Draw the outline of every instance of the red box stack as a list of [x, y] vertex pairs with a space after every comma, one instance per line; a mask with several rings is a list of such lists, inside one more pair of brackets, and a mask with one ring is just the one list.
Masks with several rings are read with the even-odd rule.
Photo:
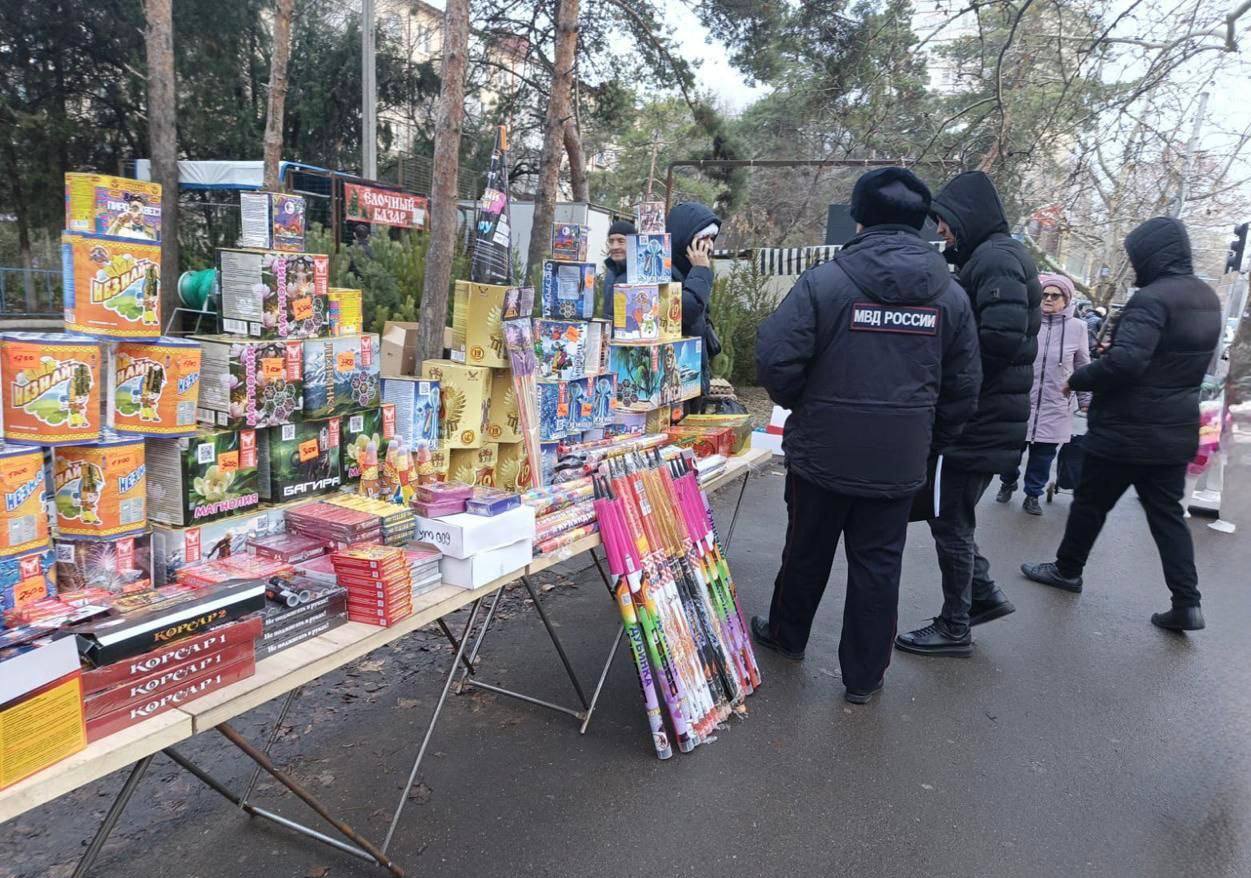
[[376, 546], [363, 546], [337, 551], [331, 556], [339, 585], [348, 590], [348, 620], [388, 627], [412, 614], [412, 590], [409, 564], [404, 549], [398, 547]]

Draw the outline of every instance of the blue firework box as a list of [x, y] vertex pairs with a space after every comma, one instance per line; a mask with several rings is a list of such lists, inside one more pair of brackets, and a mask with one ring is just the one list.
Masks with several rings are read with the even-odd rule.
[[303, 410], [306, 418], [319, 418], [377, 407], [381, 401], [380, 346], [378, 334], [367, 333], [339, 337], [304, 340]]
[[586, 321], [577, 321], [546, 319], [536, 319], [534, 323], [534, 340], [538, 374], [539, 379], [568, 380], [584, 377], [587, 372], [587, 337], [590, 324]]
[[410, 451], [415, 451], [424, 442], [432, 451], [440, 448], [440, 408], [441, 402], [439, 381], [412, 377], [385, 377], [383, 381], [382, 400], [395, 406], [395, 421], [394, 434], [402, 438]]
[[594, 293], [596, 264], [589, 262], [567, 262], [548, 260], [543, 263], [541, 298], [541, 312], [543, 317], [570, 320], [587, 320], [593, 317], [595, 308]]
[[539, 442], [553, 442], [564, 438], [572, 431], [570, 425], [570, 381], [539, 381], [537, 385], [537, 407], [539, 419]]
[[640, 234], [626, 236], [627, 253], [626, 268], [626, 283], [631, 284], [652, 284], [669, 283], [672, 279], [672, 262], [671, 239], [668, 233]]
[[645, 412], [694, 398], [701, 393], [701, 371], [702, 339], [686, 338], [677, 341], [648, 344], [622, 344], [614, 343], [610, 345], [610, 372], [616, 379], [616, 407], [618, 411]]
[[0, 559], [0, 613], [4, 613], [20, 605], [24, 606], [33, 602], [56, 594], [55, 556], [50, 545], [45, 546], [25, 553]]

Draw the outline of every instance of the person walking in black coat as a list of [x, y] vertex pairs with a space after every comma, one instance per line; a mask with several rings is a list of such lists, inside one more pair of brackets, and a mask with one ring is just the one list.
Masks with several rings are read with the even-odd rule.
[[775, 403], [791, 410], [783, 436], [787, 468], [785, 495], [789, 514], [785, 546], [767, 621], [756, 615], [750, 626], [757, 642], [792, 659], [802, 659], [840, 537], [845, 537], [848, 577], [839, 659], [848, 702], [865, 703], [881, 688], [896, 628], [900, 566], [913, 495], [924, 485], [930, 449], [953, 443], [976, 406], [980, 374], [973, 309], [937, 253], [918, 236], [931, 201], [925, 184], [905, 168], [884, 168], [864, 174], [854, 186], [851, 213], [862, 229], [833, 260], [805, 272], [776, 310], [757, 330], [757, 364], [759, 379]]
[[1055, 562], [1022, 565], [1023, 574], [1037, 582], [1072, 592], [1083, 590], [1082, 572], [1107, 515], [1129, 486], [1135, 487], [1161, 558], [1165, 581], [1171, 593], [1172, 609], [1150, 617], [1158, 627], [1181, 631], [1204, 628], [1191, 534], [1184, 519], [1183, 502], [1187, 466], [1194, 458], [1198, 449], [1200, 388], [1221, 336], [1222, 310], [1216, 293], [1193, 273], [1190, 242], [1184, 225], [1176, 219], [1160, 217], [1146, 221], [1127, 236], [1125, 244], [1139, 288], [1124, 308], [1112, 332], [1110, 348], [1093, 363], [1075, 372], [1068, 382], [1072, 391], [1093, 391], [1084, 449], [1087, 456]]
[[980, 553], [975, 539], [976, 507], [994, 476], [1014, 466], [1025, 443], [1041, 313], [1042, 291], [1035, 264], [1022, 244], [1008, 235], [1008, 223], [998, 194], [988, 175], [977, 171], [958, 174], [934, 199], [931, 211], [947, 244], [946, 256], [958, 267], [958, 279], [972, 305], [979, 339], [982, 380], [977, 412], [956, 443], [935, 448], [942, 454], [938, 516], [929, 521], [938, 556], [944, 600], [941, 612], [930, 624], [896, 637], [895, 645], [906, 652], [938, 656], [970, 656], [973, 648], [970, 627], [1004, 617], [1016, 610], [990, 577], [988, 560]]
[[[682, 336], [702, 339], [701, 383], [702, 395], [707, 393], [710, 385], [710, 361], [722, 351], [720, 341], [715, 332], [709, 313], [714, 279], [711, 264], [713, 245], [722, 221], [706, 206], [697, 202], [683, 202], [674, 206], [668, 214], [667, 228], [671, 237], [672, 259], [672, 280], [682, 284]], [[696, 401], [693, 410], [700, 404]]]

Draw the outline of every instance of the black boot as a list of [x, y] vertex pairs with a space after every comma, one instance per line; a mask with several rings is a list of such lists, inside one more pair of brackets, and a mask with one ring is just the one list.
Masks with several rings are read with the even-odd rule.
[[876, 687], [866, 691], [855, 690], [848, 688], [845, 690], [844, 697], [848, 703], [858, 705], [863, 705], [867, 704], [882, 691], [884, 684], [880, 681]]
[[1038, 497], [1026, 496], [1023, 503], [1023, 510], [1028, 514], [1036, 516], [1044, 515]]
[[1006, 503], [1010, 501], [1018, 485], [1015, 482], [1010, 484], [1002, 483], [995, 499], [997, 503]]
[[794, 661], [802, 661], [804, 657], [804, 651], [793, 651], [782, 647], [770, 633], [768, 621], [760, 616], [753, 616], [750, 625], [753, 638], [757, 644], [777, 653], [785, 658]]
[[970, 657], [973, 652], [973, 640], [970, 632], [966, 631], [962, 637], [953, 636], [940, 618], [935, 618], [930, 625], [899, 635], [895, 639], [895, 647], [903, 651], [920, 655], [943, 657]]
[[987, 623], [1002, 618], [1015, 612], [1015, 607], [997, 587], [989, 598], [981, 600], [973, 600], [970, 608], [969, 617], [969, 626], [975, 626]]
[[1057, 566], [1053, 561], [1043, 563], [1022, 563], [1021, 568], [1022, 573], [1030, 580], [1059, 589], [1075, 593], [1081, 593], [1083, 585], [1082, 576], [1067, 577], [1060, 573]]
[[1205, 628], [1205, 622], [1201, 610], [1197, 605], [1192, 607], [1175, 607], [1168, 612], [1152, 614], [1151, 622], [1158, 627], [1177, 632], [1201, 630]]

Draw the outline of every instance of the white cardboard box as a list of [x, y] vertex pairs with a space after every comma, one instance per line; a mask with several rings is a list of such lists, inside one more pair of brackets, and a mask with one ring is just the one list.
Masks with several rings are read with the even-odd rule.
[[417, 540], [432, 543], [447, 556], [459, 559], [465, 559], [482, 552], [511, 545], [521, 540], [533, 540], [535, 529], [534, 509], [523, 505], [496, 516], [480, 516], [463, 513], [437, 518], [417, 517]]
[[439, 564], [444, 584], [470, 589], [479, 587], [508, 574], [520, 575], [532, 560], [533, 544], [532, 539], [527, 538], [505, 546], [479, 552], [467, 558], [456, 558], [445, 555]]
[[20, 698], [41, 687], [77, 670], [80, 666], [76, 637], [64, 636], [36, 649], [21, 653], [0, 662], [0, 706]]

